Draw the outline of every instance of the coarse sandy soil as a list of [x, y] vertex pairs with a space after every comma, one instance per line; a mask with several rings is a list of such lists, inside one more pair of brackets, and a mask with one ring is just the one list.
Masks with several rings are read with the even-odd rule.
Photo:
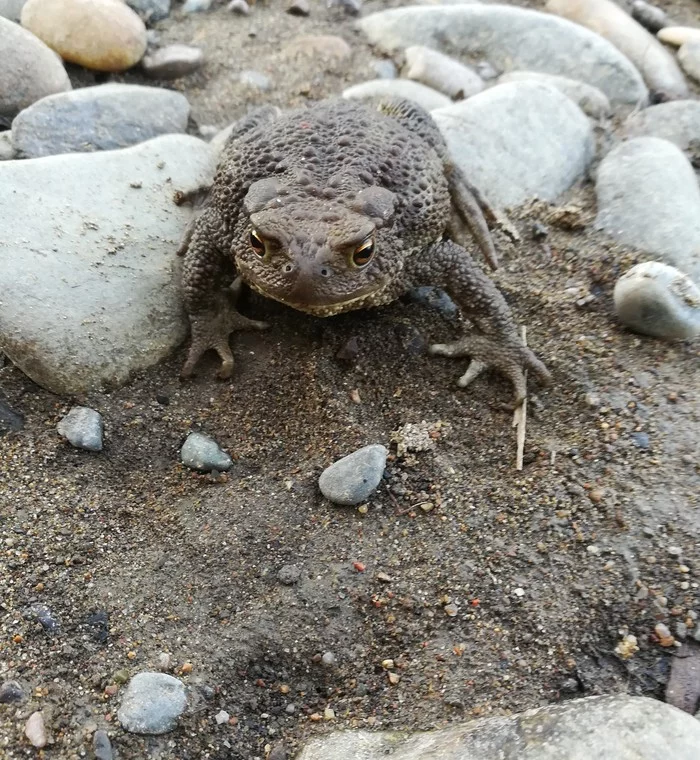
[[[465, 391], [454, 384], [465, 362], [428, 356], [427, 343], [448, 340], [460, 328], [428, 305], [402, 301], [385, 308], [318, 321], [250, 294], [242, 311], [273, 323], [269, 332], [234, 336], [237, 365], [232, 382], [216, 382], [213, 356], [187, 384], [177, 380], [186, 349], [114, 392], [62, 399], [36, 386], [8, 362], [0, 370], [0, 400], [24, 417], [24, 427], [0, 436], [0, 680], [18, 679], [29, 697], [20, 704], [0, 705], [0, 757], [7, 760], [37, 755], [22, 734], [27, 716], [42, 709], [52, 738], [42, 757], [59, 760], [89, 756], [94, 728], [108, 729], [118, 757], [175, 759], [284, 757], [313, 735], [346, 727], [425, 729], [472, 717], [507, 713], [578, 696], [624, 692], [662, 698], [675, 648], [661, 646], [653, 628], [663, 622], [675, 635], [679, 622], [694, 631], [694, 613], [700, 613], [700, 345], [670, 344], [628, 333], [613, 318], [611, 293], [616, 277], [643, 256], [609, 243], [591, 227], [595, 198], [588, 181], [561, 202], [576, 204], [587, 227], [570, 231], [542, 205], [511, 212], [523, 240], [517, 247], [498, 236], [502, 267], [494, 277], [555, 379], [552, 388], [534, 388], [529, 402], [524, 471], [517, 472], [509, 386], [499, 375], [484, 375]], [[292, 17], [272, 1], [242, 19], [223, 8], [185, 18], [177, 11], [157, 27], [163, 41], [202, 45], [210, 61], [201, 72], [176, 83], [193, 104], [193, 124], [224, 126], [258, 102], [295, 105], [337, 93], [348, 84], [372, 77], [371, 52], [343, 12], [314, 2], [310, 18]], [[318, 492], [317, 477], [326, 465], [363, 445], [390, 442], [393, 430], [420, 422], [441, 423], [430, 450], [391, 457], [383, 482], [362, 512], [329, 504]], [[139, 671], [156, 669], [160, 653], [170, 654], [170, 671], [188, 684], [191, 705], [174, 732], [156, 738], [124, 733], [115, 718], [124, 681]], [[91, 406], [104, 415], [107, 445], [99, 455], [73, 449], [56, 434], [56, 423], [74, 402]], [[179, 446], [193, 429], [211, 434], [236, 460], [227, 476], [196, 475], [179, 464]], [[352, 59], [342, 67], [284, 49], [299, 34], [340, 34], [352, 46]], [[274, 80], [270, 93], [252, 93], [235, 81], [235, 71], [262, 70]], [[688, 0], [663, 5], [678, 22], [696, 23], [700, 3]], [[49, 634], [26, 610], [45, 604], [60, 627]], [[625, 660], [614, 649], [626, 633], [636, 636], [640, 650]], [[301, 567], [299, 583], [286, 587], [277, 578], [282, 565]], [[614, 139], [612, 123], [597, 128], [601, 145]], [[391, 658], [400, 681], [392, 685], [381, 662]], [[73, 69], [76, 85], [105, 80]], [[544, 241], [532, 238], [537, 219], [550, 229]], [[222, 709], [231, 717], [221, 725], [213, 717]], [[117, 80], [143, 82], [137, 71]], [[386, 6], [368, 1], [364, 13]]]

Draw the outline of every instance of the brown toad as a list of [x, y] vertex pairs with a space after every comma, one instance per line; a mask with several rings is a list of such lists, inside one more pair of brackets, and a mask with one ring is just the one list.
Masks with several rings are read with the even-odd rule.
[[215, 348], [222, 361], [219, 377], [230, 377], [234, 365], [228, 336], [237, 329], [265, 327], [235, 311], [236, 287], [224, 289], [222, 280], [232, 262], [238, 278], [258, 292], [303, 312], [323, 317], [355, 309], [387, 304], [418, 285], [434, 285], [446, 290], [477, 329], [453, 343], [432, 346], [433, 353], [449, 356], [469, 356], [473, 360], [459, 384], [466, 385], [486, 366], [494, 366], [514, 383], [516, 404], [526, 396], [525, 368], [545, 382], [550, 378], [546, 368], [520, 340], [509, 307], [493, 283], [474, 263], [465, 249], [470, 231], [493, 267], [496, 258], [484, 214], [488, 206], [449, 158], [443, 138], [429, 115], [413, 103], [398, 100], [369, 104], [336, 100], [280, 115], [266, 108], [243, 120], [228, 139], [205, 207], [187, 234], [180, 251], [184, 253], [183, 290], [192, 329], [192, 344], [182, 374], [188, 377], [204, 351]]

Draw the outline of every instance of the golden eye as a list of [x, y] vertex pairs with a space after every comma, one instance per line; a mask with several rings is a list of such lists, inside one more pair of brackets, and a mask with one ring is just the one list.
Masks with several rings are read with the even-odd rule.
[[353, 264], [357, 267], [363, 267], [367, 265], [373, 257], [375, 250], [375, 242], [373, 237], [370, 237], [363, 242], [354, 252], [352, 258]]
[[252, 229], [250, 233], [250, 245], [253, 250], [260, 258], [264, 258], [266, 252], [266, 248], [265, 243], [259, 234], [255, 229]]

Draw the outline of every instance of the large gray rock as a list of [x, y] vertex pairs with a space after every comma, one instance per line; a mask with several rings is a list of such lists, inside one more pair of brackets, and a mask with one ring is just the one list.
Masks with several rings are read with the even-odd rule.
[[0, 348], [33, 380], [53, 392], [67, 394], [125, 383], [133, 373], [157, 363], [185, 338], [187, 327], [181, 301], [176, 250], [193, 211], [173, 203], [174, 190], [195, 188], [211, 181], [215, 154], [207, 144], [188, 135], [164, 136], [128, 149], [92, 154], [74, 154], [0, 164]]
[[653, 106], [634, 113], [626, 120], [624, 127], [626, 134], [630, 137], [649, 136], [661, 138], [670, 141], [683, 150], [691, 148], [700, 149], [700, 102], [693, 100], [679, 100]]
[[594, 140], [589, 120], [573, 102], [559, 91], [537, 82], [516, 82], [497, 86], [460, 103], [433, 112], [433, 117], [444, 135], [453, 158], [471, 180], [496, 207], [505, 207], [517, 205], [533, 197], [551, 201], [571, 186], [585, 171], [594, 154]]
[[45, 96], [71, 89], [71, 83], [60, 59], [56, 54], [35, 36], [17, 24], [0, 16], [0, 98], [0, 119], [10, 119], [23, 109]]
[[136, 144], [164, 134], [186, 132], [190, 108], [187, 99], [180, 93], [161, 88], [111, 83], [81, 89], [44, 98], [21, 112], [14, 120], [12, 126], [13, 145], [19, 156], [33, 158], [64, 153], [116, 149]]
[[608, 154], [599, 166], [596, 184], [598, 203], [597, 225], [620, 242], [655, 254], [687, 274], [696, 282], [700, 280], [700, 191], [693, 168], [680, 149], [668, 141], [652, 137], [639, 137], [623, 143]]
[[124, 729], [132, 733], [154, 735], [162, 734], [171, 731], [176, 727], [178, 719], [187, 707], [187, 699], [184, 685], [180, 680], [164, 673], [152, 672], [143, 672], [134, 676], [130, 681], [117, 714], [119, 721]]
[[410, 45], [425, 45], [449, 54], [484, 57], [502, 71], [531, 70], [579, 79], [600, 88], [613, 102], [636, 103], [646, 101], [648, 93], [640, 74], [630, 61], [605, 39], [583, 27], [555, 16], [510, 6], [469, 4], [450, 6], [422, 6], [393, 9], [369, 15], [357, 22], [373, 44], [390, 54]]
[[342, 96], [348, 99], [364, 99], [378, 97], [396, 97], [408, 99], [418, 104], [426, 110], [430, 111], [450, 105], [452, 101], [446, 95], [423, 84], [407, 79], [375, 79], [352, 86], [343, 91]]
[[384, 760], [388, 755], [393, 760], [668, 760], [697, 760], [700, 743], [700, 723], [687, 713], [652, 699], [621, 695], [612, 697], [591, 697], [535, 709], [510, 717], [499, 717], [470, 721], [432, 732], [415, 733], [354, 731], [336, 732], [311, 742], [296, 760]]

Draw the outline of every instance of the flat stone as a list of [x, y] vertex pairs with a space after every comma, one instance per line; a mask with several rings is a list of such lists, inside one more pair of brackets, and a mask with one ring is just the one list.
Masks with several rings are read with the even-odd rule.
[[395, 97], [409, 99], [428, 111], [448, 106], [453, 103], [447, 96], [425, 85], [406, 79], [374, 79], [352, 86], [343, 91], [342, 96], [348, 99], [364, 99], [378, 97]]
[[697, 760], [697, 749], [700, 744], [700, 723], [682, 711], [653, 699], [621, 695], [609, 697], [593, 697], [572, 700], [527, 711], [511, 717], [495, 717], [455, 724], [432, 732], [364, 731], [340, 731], [312, 740], [296, 760], [384, 760], [389, 754], [392, 760], [543, 760], [631, 760]]
[[198, 433], [191, 433], [187, 438], [181, 449], [181, 460], [183, 464], [192, 469], [204, 472], [209, 472], [213, 470], [226, 471], [230, 469], [233, 463], [231, 459], [211, 437]]
[[683, 150], [700, 149], [700, 102], [695, 100], [679, 100], [653, 106], [633, 113], [629, 116], [624, 125], [624, 132], [629, 137], [651, 136], [670, 141]]
[[150, 77], [161, 79], [176, 79], [190, 74], [200, 69], [204, 61], [204, 55], [202, 49], [185, 45], [175, 44], [158, 49], [153, 53], [145, 56], [142, 62], [143, 71]]
[[[7, 402], [4, 397], [0, 393], [0, 436], [12, 431], [20, 431], [24, 426], [24, 415], [14, 410]], [[2, 687], [0, 687], [0, 703], [2, 700]]]
[[467, 4], [450, 6], [422, 6], [399, 8], [368, 15], [357, 22], [372, 44], [387, 53], [394, 53], [410, 45], [425, 45], [457, 57], [468, 56], [484, 57], [501, 72], [528, 70], [559, 75], [581, 80], [598, 87], [615, 103], [632, 103], [645, 102], [648, 94], [640, 73], [624, 55], [605, 39], [583, 27], [556, 16], [517, 7], [498, 5]]
[[514, 82], [497, 86], [460, 103], [435, 111], [432, 115], [444, 135], [453, 158], [470, 179], [496, 207], [515, 206], [534, 197], [552, 201], [584, 174], [594, 154], [593, 134], [589, 121], [580, 109], [558, 90], [538, 82]]
[[678, 52], [678, 59], [683, 69], [687, 75], [693, 78], [696, 82], [700, 82], [700, 40], [690, 40], [681, 46]]
[[653, 35], [631, 17], [618, 5], [610, 0], [548, 0], [545, 9], [590, 29], [608, 40], [624, 54], [637, 67], [652, 92], [664, 99], [671, 99], [688, 97], [688, 89], [685, 79], [674, 58]]
[[405, 49], [406, 66], [402, 76], [414, 80], [445, 94], [451, 98], [468, 98], [482, 91], [484, 87], [483, 81], [475, 71], [456, 60], [437, 51], [424, 46], [412, 46]]
[[36, 711], [30, 715], [25, 725], [25, 735], [30, 742], [35, 748], [40, 749], [46, 746], [48, 742], [48, 737], [42, 712]]
[[0, 57], [0, 118], [11, 119], [20, 111], [43, 97], [71, 89], [71, 83], [60, 59], [51, 49], [33, 35], [17, 24], [0, 17], [0, 48], [4, 52]]
[[22, 9], [21, 24], [42, 40], [65, 60], [94, 70], [110, 72], [124, 71], [137, 63], [146, 51], [147, 38], [145, 25], [136, 13], [124, 3], [111, 0], [29, 0]]
[[187, 14], [205, 12], [209, 10], [213, 0], [186, 0], [181, 9], [183, 13]]
[[0, 0], [0, 16], [14, 22], [19, 22], [22, 8], [26, 1], [27, 0]]
[[187, 322], [182, 305], [177, 248], [193, 213], [187, 206], [173, 203], [173, 191], [190, 189], [211, 183], [216, 154], [204, 141], [185, 135], [168, 135], [123, 150], [88, 154], [74, 154], [0, 163], [0, 294], [0, 349], [38, 384], [60, 395], [125, 384], [132, 374], [161, 361], [187, 336]]
[[324, 470], [319, 479], [319, 487], [324, 496], [334, 503], [342, 505], [354, 505], [366, 500], [377, 487], [381, 481], [385, 467], [388, 451], [383, 445], [369, 445], [358, 450], [337, 461]]
[[657, 33], [657, 38], [662, 42], [679, 47], [687, 42], [694, 41], [700, 41], [700, 28], [690, 27], [669, 26], [661, 30]]
[[153, 735], [167, 733], [176, 727], [178, 719], [188, 705], [184, 686], [180, 680], [164, 673], [152, 672], [144, 672], [136, 675], [130, 680], [117, 715], [119, 721], [123, 728], [131, 733]]
[[606, 95], [596, 87], [583, 82], [565, 77], [529, 71], [515, 71], [500, 76], [499, 83], [526, 81], [537, 81], [557, 89], [577, 104], [582, 111], [592, 118], [599, 119], [611, 113], [611, 104]]
[[126, 0], [128, 6], [133, 10], [147, 23], [154, 23], [163, 20], [169, 16], [171, 8], [171, 0]]
[[605, 157], [598, 168], [596, 186], [598, 205], [597, 226], [619, 241], [656, 255], [689, 275], [696, 281], [700, 280], [700, 191], [693, 168], [679, 148], [667, 141], [652, 137], [640, 137], [620, 144]]
[[61, 419], [57, 426], [58, 433], [69, 441], [74, 447], [97, 452], [103, 449], [103, 420], [98, 411], [85, 407], [73, 407], [66, 416]]
[[19, 156], [33, 158], [64, 153], [110, 150], [140, 143], [160, 135], [185, 132], [190, 110], [189, 102], [181, 93], [155, 87], [111, 83], [84, 88], [44, 98], [21, 112], [13, 122], [12, 136], [13, 146]]
[[93, 734], [93, 749], [95, 756], [95, 760], [112, 760], [114, 756], [110, 740], [106, 731], [99, 729]]
[[617, 280], [614, 291], [615, 312], [622, 323], [637, 332], [669, 340], [690, 339], [700, 334], [700, 290], [689, 277], [675, 268], [660, 262], [644, 262], [633, 267]]
[[284, 61], [295, 61], [311, 59], [322, 64], [328, 71], [336, 73], [345, 69], [349, 62], [352, 51], [347, 42], [339, 36], [333, 35], [302, 35], [293, 39], [283, 47], [281, 54]]

